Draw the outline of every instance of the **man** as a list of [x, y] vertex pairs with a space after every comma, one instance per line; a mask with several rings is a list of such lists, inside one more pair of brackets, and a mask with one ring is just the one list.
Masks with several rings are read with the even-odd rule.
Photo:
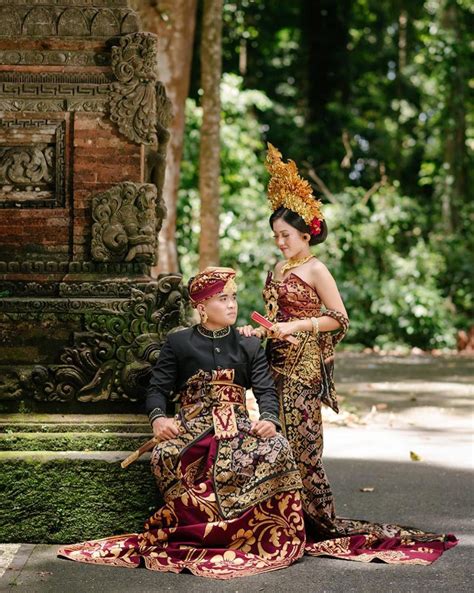
[[[291, 564], [303, 554], [305, 539], [300, 497], [301, 480], [286, 439], [277, 432], [279, 404], [259, 338], [242, 336], [233, 328], [237, 315], [235, 271], [229, 268], [207, 268], [189, 282], [189, 299], [200, 315], [200, 323], [190, 328], [170, 334], [162, 347], [147, 393], [147, 409], [154, 434], [159, 441], [152, 454], [152, 468], [165, 503], [146, 523], [143, 533], [116, 537], [63, 548], [60, 553], [69, 558], [83, 561], [138, 566], [142, 561], [151, 570], [179, 572], [186, 568], [196, 575], [225, 579], [278, 569]], [[251, 423], [245, 405], [245, 392], [252, 387], [260, 409], [260, 420]], [[179, 413], [173, 418], [166, 417], [166, 403], [171, 398], [179, 404]]]

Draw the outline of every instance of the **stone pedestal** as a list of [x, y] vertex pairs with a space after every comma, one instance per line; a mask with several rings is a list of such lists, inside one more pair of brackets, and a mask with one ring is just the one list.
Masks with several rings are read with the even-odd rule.
[[155, 499], [149, 470], [143, 461], [123, 471], [117, 462], [149, 437], [150, 429], [141, 407], [151, 367], [168, 332], [186, 323], [186, 299], [179, 275], [163, 275], [154, 280], [149, 273], [157, 258], [157, 239], [165, 212], [162, 196], [170, 105], [157, 70], [156, 37], [140, 30], [137, 16], [124, 0], [0, 0], [0, 483], [0, 489], [12, 493], [4, 505], [6, 520], [0, 528], [0, 541], [41, 541], [62, 542], [139, 529]]

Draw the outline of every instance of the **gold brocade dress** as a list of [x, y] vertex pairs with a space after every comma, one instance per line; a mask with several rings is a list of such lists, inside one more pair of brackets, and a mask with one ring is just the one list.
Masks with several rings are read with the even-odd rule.
[[332, 492], [322, 463], [323, 439], [321, 412], [321, 403], [325, 403], [338, 412], [333, 379], [334, 346], [345, 336], [349, 320], [339, 312], [324, 309], [320, 298], [316, 291], [295, 273], [291, 273], [281, 282], [275, 281], [269, 272], [263, 294], [269, 320], [285, 322], [297, 319], [328, 315], [340, 321], [341, 329], [334, 333], [327, 332], [315, 337], [311, 332], [301, 332], [296, 336], [300, 342], [300, 346], [295, 346], [286, 341], [271, 338], [267, 342], [267, 353], [280, 399], [280, 413], [284, 433], [292, 447], [303, 481], [302, 499], [306, 520], [313, 524], [313, 530], [322, 538], [334, 536], [338, 531], [335, 521], [335, 513]]
[[269, 319], [282, 322], [311, 317], [329, 316], [340, 322], [340, 329], [334, 332], [325, 332], [315, 336], [310, 332], [301, 332], [296, 335], [300, 342], [298, 346], [276, 339], [267, 339], [267, 353], [280, 400], [280, 418], [284, 433], [291, 446], [303, 483], [301, 493], [305, 522], [306, 538], [305, 553], [314, 556], [328, 556], [363, 562], [375, 560], [399, 564], [429, 564], [435, 560], [446, 550], [456, 545], [457, 541], [454, 535], [428, 533], [416, 528], [336, 517], [332, 492], [322, 463], [323, 439], [321, 404], [325, 403], [337, 412], [338, 408], [333, 379], [334, 348], [347, 332], [348, 320], [344, 314], [325, 308], [316, 290], [292, 271], [282, 282], [275, 281], [269, 272], [263, 294]]

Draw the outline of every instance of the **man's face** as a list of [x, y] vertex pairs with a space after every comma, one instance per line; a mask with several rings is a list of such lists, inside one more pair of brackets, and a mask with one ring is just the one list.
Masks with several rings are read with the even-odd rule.
[[221, 294], [214, 296], [207, 300], [202, 304], [203, 309], [208, 317], [205, 325], [211, 329], [216, 329], [232, 325], [236, 322], [238, 309], [238, 306], [236, 298], [236, 293], [227, 294], [221, 293]]

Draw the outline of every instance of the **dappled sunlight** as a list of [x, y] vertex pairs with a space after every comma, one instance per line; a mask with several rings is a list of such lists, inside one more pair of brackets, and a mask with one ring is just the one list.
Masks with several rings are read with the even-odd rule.
[[387, 461], [394, 462], [410, 462], [410, 455], [411, 451], [416, 453], [422, 460], [411, 462], [415, 466], [427, 465], [447, 468], [474, 469], [472, 438], [468, 431], [456, 432], [451, 433], [448, 429], [429, 432], [415, 429], [398, 429], [371, 425], [359, 427], [339, 427], [327, 426], [325, 430], [325, 458]]

